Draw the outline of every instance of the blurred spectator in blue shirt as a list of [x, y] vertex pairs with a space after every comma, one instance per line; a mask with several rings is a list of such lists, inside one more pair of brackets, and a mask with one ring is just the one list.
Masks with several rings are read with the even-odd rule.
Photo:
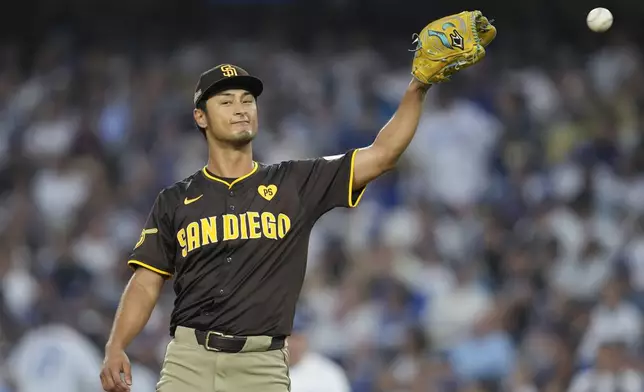
[[471, 337], [457, 344], [449, 353], [449, 359], [456, 375], [463, 380], [476, 380], [499, 381], [513, 373], [516, 354], [510, 335], [502, 329], [502, 320], [496, 309], [483, 317], [474, 326]]

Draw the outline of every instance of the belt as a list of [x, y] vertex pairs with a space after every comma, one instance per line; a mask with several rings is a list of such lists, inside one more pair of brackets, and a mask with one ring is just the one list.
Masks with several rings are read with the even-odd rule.
[[[224, 335], [220, 333], [212, 331], [205, 331], [195, 330], [195, 334], [197, 342], [209, 351], [212, 351], [228, 353], [241, 353], [248, 339], [247, 337], [239, 336]], [[269, 346], [265, 351], [277, 350], [284, 348], [286, 339], [285, 337], [273, 337]]]

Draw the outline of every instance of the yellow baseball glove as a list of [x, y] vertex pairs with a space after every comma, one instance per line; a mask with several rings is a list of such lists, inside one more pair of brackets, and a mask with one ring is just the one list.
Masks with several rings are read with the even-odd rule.
[[414, 50], [415, 54], [412, 65], [412, 75], [420, 81], [426, 84], [433, 84], [443, 82], [449, 79], [451, 75], [478, 62], [484, 58], [486, 53], [485, 48], [496, 36], [497, 30], [480, 11], [465, 11], [458, 14], [450, 15], [434, 21], [429, 24], [418, 34], [414, 34], [416, 46]]

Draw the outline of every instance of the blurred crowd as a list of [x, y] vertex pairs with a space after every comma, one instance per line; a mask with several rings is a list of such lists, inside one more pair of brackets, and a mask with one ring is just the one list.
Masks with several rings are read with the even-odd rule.
[[[644, 65], [641, 49], [621, 38], [587, 55], [563, 47], [546, 63], [523, 63], [500, 45], [483, 63], [458, 75], [453, 82], [432, 88], [415, 139], [397, 169], [370, 185], [358, 209], [332, 211], [319, 220], [311, 239], [307, 278], [300, 305], [309, 320], [306, 330], [310, 349], [336, 361], [345, 371], [354, 392], [487, 391], [532, 392], [643, 391], [644, 234]], [[267, 91], [259, 98], [260, 132], [254, 144], [255, 159], [268, 163], [333, 154], [368, 145], [395, 110], [410, 78], [408, 48], [371, 42], [365, 34], [350, 35], [339, 45], [333, 36], [321, 35], [304, 51], [290, 48], [272, 34], [263, 41], [193, 42], [170, 48], [76, 47], [66, 34], [54, 34], [31, 54], [29, 67], [20, 62], [26, 49], [17, 44], [0, 45], [0, 370], [0, 392], [55, 390], [19, 388], [24, 379], [41, 377], [44, 386], [62, 373], [63, 360], [47, 345], [90, 341], [72, 369], [99, 363], [119, 297], [131, 273], [125, 263], [158, 191], [203, 167], [207, 158], [204, 140], [192, 122], [192, 95], [199, 73], [219, 63], [232, 62], [263, 78]], [[128, 351], [141, 376], [134, 375], [135, 387], [154, 384], [165, 351], [173, 294], [169, 283], [147, 326]], [[34, 343], [42, 355], [26, 354]]]

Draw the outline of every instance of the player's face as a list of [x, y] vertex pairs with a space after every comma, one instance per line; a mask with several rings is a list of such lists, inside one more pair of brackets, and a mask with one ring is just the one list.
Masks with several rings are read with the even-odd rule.
[[258, 126], [256, 101], [253, 95], [246, 90], [236, 89], [224, 91], [213, 96], [206, 102], [207, 111], [206, 115], [208, 135], [213, 137], [217, 140], [237, 145], [243, 145], [252, 141], [256, 135]]

